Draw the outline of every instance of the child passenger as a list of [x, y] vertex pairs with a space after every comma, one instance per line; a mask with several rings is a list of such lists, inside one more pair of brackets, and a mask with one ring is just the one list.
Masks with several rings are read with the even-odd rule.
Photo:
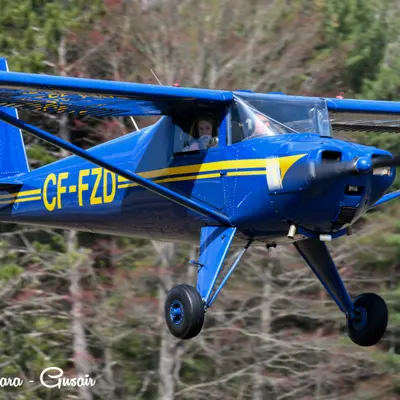
[[206, 115], [207, 116], [202, 116], [196, 119], [193, 124], [191, 130], [191, 135], [196, 139], [189, 147], [186, 151], [189, 151], [207, 149], [216, 146], [217, 142], [214, 138], [218, 137], [216, 120], [212, 116]]

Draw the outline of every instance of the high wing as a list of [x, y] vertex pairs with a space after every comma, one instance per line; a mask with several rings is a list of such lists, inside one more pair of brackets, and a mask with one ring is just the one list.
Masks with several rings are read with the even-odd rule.
[[326, 98], [332, 129], [337, 134], [348, 132], [400, 132], [400, 102], [392, 101], [359, 100], [351, 99], [340, 99]]
[[10, 72], [0, 72], [0, 106], [35, 110], [57, 114], [66, 113], [77, 115], [89, 115], [98, 117], [107, 116], [172, 115], [194, 107], [208, 107], [219, 104], [229, 103], [234, 99], [231, 92], [214, 90], [185, 88], [123, 82], [65, 77], [47, 75]]

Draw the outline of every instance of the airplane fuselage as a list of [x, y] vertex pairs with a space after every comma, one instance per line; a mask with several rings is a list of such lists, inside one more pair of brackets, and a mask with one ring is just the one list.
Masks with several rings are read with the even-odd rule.
[[[317, 160], [323, 150], [342, 153], [344, 159], [350, 159], [360, 153], [387, 154], [379, 150], [309, 134], [256, 138], [227, 146], [222, 143], [216, 148], [203, 151], [174, 154], [170, 138], [171, 120], [165, 116], [157, 124], [90, 149], [93, 154], [123, 169], [132, 171], [163, 185], [176, 192], [208, 206], [227, 216], [240, 233], [238, 239], [251, 237], [264, 242], [285, 242], [289, 224], [293, 222], [313, 231], [327, 233], [336, 231], [357, 218], [378, 200], [391, 184], [395, 177], [351, 176], [310, 188], [307, 181], [294, 172], [312, 158]], [[0, 194], [0, 221], [39, 225], [109, 234], [171, 241], [198, 242], [200, 228], [205, 225], [216, 225], [215, 221], [161, 197], [115, 174], [76, 156], [71, 156], [17, 177], [23, 183], [19, 191], [2, 190]], [[271, 184], [273, 172], [267, 160], [278, 160], [283, 186], [279, 191]], [[342, 209], [351, 213], [350, 221], [340, 221]], [[358, 192], [347, 192], [348, 185], [361, 188]]]

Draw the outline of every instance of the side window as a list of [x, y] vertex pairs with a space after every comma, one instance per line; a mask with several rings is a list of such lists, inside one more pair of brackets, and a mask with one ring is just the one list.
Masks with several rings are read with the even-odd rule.
[[190, 150], [189, 149], [191, 144], [193, 143], [194, 139], [191, 135], [185, 132], [180, 126], [174, 125], [173, 124], [174, 134], [174, 153], [177, 153]]
[[173, 129], [174, 131], [174, 153], [197, 151], [202, 150], [206, 150], [217, 147], [219, 139], [219, 121], [211, 112], [206, 114], [198, 115], [184, 120], [174, 121]]

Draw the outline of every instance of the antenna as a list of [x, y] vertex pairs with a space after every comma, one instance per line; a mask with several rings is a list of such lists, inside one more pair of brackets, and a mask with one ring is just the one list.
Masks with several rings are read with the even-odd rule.
[[[150, 69], [151, 72], [159, 84], [160, 85], [162, 86], [162, 83], [161, 82], [156, 75], [152, 69]], [[138, 126], [134, 118], [131, 115], [131, 120], [135, 127], [137, 131], [139, 130]]]
[[154, 70], [150, 69], [151, 72], [159, 84], [160, 85], [162, 86], [162, 84], [156, 75], [153, 71]]
[[131, 118], [130, 116], [131, 120], [135, 127], [138, 132], [139, 130], [138, 126], [134, 118], [131, 116]]

